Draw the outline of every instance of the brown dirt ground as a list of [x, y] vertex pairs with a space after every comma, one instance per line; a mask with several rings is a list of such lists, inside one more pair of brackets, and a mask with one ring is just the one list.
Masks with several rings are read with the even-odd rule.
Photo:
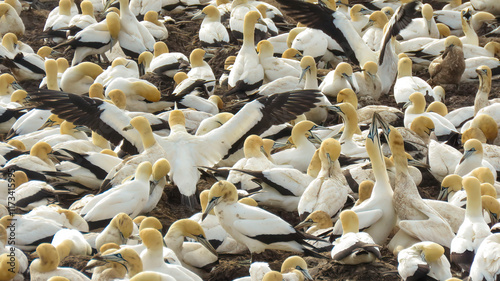
[[[387, 249], [383, 249], [383, 259], [372, 264], [353, 266], [336, 264], [329, 259], [306, 258], [311, 275], [317, 280], [399, 280], [398, 275], [389, 273], [397, 270], [397, 262], [393, 255]], [[190, 23], [190, 18], [179, 13], [167, 13], [178, 21], [174, 24], [168, 23], [169, 37], [166, 42], [171, 52], [181, 52], [188, 56], [193, 49], [201, 47], [197, 32], [200, 23]], [[164, 225], [163, 234], [175, 220], [191, 216], [194, 212], [180, 204], [180, 193], [172, 186], [167, 186], [159, 205], [149, 215], [156, 216]], [[20, 40], [31, 45], [35, 51], [45, 44], [41, 34], [48, 12], [58, 3], [54, 1], [45, 1], [41, 10], [25, 10], [21, 15], [26, 26], [26, 34]], [[240, 261], [250, 259], [250, 254], [236, 256], [232, 255], [220, 255], [219, 264], [211, 271], [209, 280], [231, 280], [235, 278], [248, 275], [248, 267], [240, 265]], [[474, 97], [479, 83], [463, 83], [457, 88], [446, 88], [446, 104], [450, 110], [473, 104]], [[215, 55], [208, 62], [211, 66], [217, 78], [221, 75], [226, 56], [237, 54], [238, 46], [232, 45], [216, 51], [208, 51]], [[286, 252], [276, 251], [267, 251], [262, 254], [254, 256], [256, 260], [269, 262], [272, 269], [279, 270], [281, 262], [291, 254]], [[421, 186], [420, 192], [423, 198], [436, 198], [439, 188], [435, 183], [435, 181], [424, 181]], [[174, 86], [172, 81], [150, 75], [143, 77], [152, 82], [160, 88], [163, 94], [171, 92]], [[62, 261], [62, 265], [82, 269], [91, 257], [79, 256], [70, 256]], [[298, 215], [277, 210], [270, 210], [294, 225], [298, 223]], [[360, 101], [361, 105], [369, 104], [381, 104], [396, 106], [392, 96], [388, 95], [377, 101]], [[198, 190], [209, 189], [215, 180], [203, 176], [198, 185]], [[489, 98], [500, 98], [500, 82], [494, 80]], [[26, 90], [38, 88], [39, 81], [29, 81], [20, 83]], [[492, 40], [500, 41], [500, 38], [483, 38], [479, 41], [483, 45]], [[431, 2], [435, 8], [441, 8], [444, 4], [437, 1]], [[66, 206], [71, 205], [71, 200], [62, 200], [61, 205]], [[288, 28], [293, 26], [294, 21], [288, 17], [284, 17], [289, 23]], [[63, 54], [66, 58], [71, 59], [72, 51]], [[226, 89], [218, 88], [215, 94], [222, 94]], [[416, 73], [423, 78], [428, 78], [426, 73]], [[361, 3], [366, 1], [354, 1], [350, 1], [354, 3]], [[232, 104], [236, 101], [224, 100]], [[274, 0], [267, 1], [276, 4]], [[455, 276], [459, 273], [454, 271]]]

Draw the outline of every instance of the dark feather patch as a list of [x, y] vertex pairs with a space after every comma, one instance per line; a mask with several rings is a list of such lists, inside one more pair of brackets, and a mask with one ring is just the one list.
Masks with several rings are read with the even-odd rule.
[[77, 125], [83, 125], [88, 127], [102, 136], [115, 145], [119, 145], [123, 139], [122, 149], [132, 155], [138, 153], [138, 149], [132, 144], [131, 140], [127, 140], [124, 136], [100, 119], [100, 116], [104, 110], [104, 102], [101, 100], [58, 91], [48, 90], [40, 90], [30, 93], [30, 102], [39, 108], [51, 110], [52, 113], [56, 114], [61, 118], [69, 121]]
[[315, 103], [319, 101], [319, 91], [315, 90], [301, 90], [297, 91], [294, 91], [266, 96], [261, 97], [256, 100], [264, 106], [261, 108], [262, 118], [238, 140], [234, 143], [227, 153], [222, 159], [227, 159], [232, 154], [242, 148], [244, 142], [247, 137], [253, 134], [260, 135], [273, 125], [278, 125], [293, 120], [297, 116], [306, 112], [311, 108], [315, 106]]
[[346, 18], [337, 12], [331, 10], [327, 7], [323, 5], [319, 5], [299, 0], [276, 0], [281, 4], [282, 8], [287, 14], [289, 16], [309, 27], [321, 30], [339, 44], [342, 48], [346, 56], [355, 64], [359, 64], [359, 62], [355, 55], [354, 51], [348, 43], [346, 38], [342, 30], [335, 26], [334, 21], [339, 17]]

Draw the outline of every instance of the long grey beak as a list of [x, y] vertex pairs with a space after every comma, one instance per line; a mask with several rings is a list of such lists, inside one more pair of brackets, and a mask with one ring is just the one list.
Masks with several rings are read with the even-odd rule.
[[196, 236], [195, 239], [206, 248], [213, 254], [216, 256], [218, 256], [217, 252], [216, 251], [206, 238], [202, 236]]
[[463, 162], [466, 158], [470, 157], [475, 151], [473, 150], [469, 150], [465, 152], [459, 163], [459, 164]]
[[213, 197], [208, 204], [206, 209], [204, 213], [202, 215], [202, 222], [210, 212], [216, 205], [218, 202], [218, 197]]
[[386, 123], [383, 119], [378, 113], [374, 113], [374, 117], [377, 119], [379, 125], [381, 126], [385, 136], [388, 138], [389, 135], [391, 130], [389, 124]]
[[11, 83], [11, 87], [12, 85], [13, 89], [18, 90], [23, 90], [22, 86], [21, 85], [16, 82], [18, 81], [13, 81], [15, 82]]
[[205, 18], [206, 14], [201, 11], [197, 13], [192, 17], [191, 21], [192, 20], [197, 20]]
[[297, 269], [303, 274], [306, 280], [310, 280], [313, 281], [313, 279], [311, 275], [310, 274], [307, 269], [303, 269], [299, 267]]
[[308, 140], [312, 143], [317, 144], [321, 144], [322, 142], [322, 140], [315, 134], [311, 131], [309, 131], [310, 135], [308, 138]]
[[114, 262], [123, 263], [125, 261], [121, 255], [122, 254], [116, 253], [118, 254], [111, 254], [99, 256], [101, 257], [97, 260], [101, 260], [109, 262]]
[[297, 229], [300, 229], [312, 226], [314, 223], [314, 221], [310, 219], [306, 220], [305, 220], [298, 224], [293, 228]]
[[437, 200], [444, 200], [445, 198], [449, 193], [448, 190], [450, 189], [447, 187], [442, 187], [439, 194], [437, 198]]
[[107, 0], [107, 1], [103, 9], [103, 11], [107, 11], [107, 10], [111, 5], [114, 1], [115, 0]]
[[409, 101], [407, 102], [403, 105], [403, 109], [405, 109], [409, 107], [412, 103], [413, 102]]
[[373, 26], [374, 22], [371, 20], [360, 30], [363, 32], [370, 27]]
[[355, 88], [353, 80], [351, 75], [348, 75], [344, 73], [342, 74], [344, 78], [346, 78], [349, 83], [353, 89]]
[[135, 128], [131, 125], [128, 125], [126, 126], [121, 130], [126, 131], [134, 129]]
[[307, 67], [303, 69], [301, 75], [299, 79], [299, 83], [302, 81], [305, 75], [310, 68], [310, 66], [307, 66]]
[[333, 111], [333, 112], [342, 113], [342, 112], [339, 106], [334, 105], [332, 106], [326, 106], [327, 109]]

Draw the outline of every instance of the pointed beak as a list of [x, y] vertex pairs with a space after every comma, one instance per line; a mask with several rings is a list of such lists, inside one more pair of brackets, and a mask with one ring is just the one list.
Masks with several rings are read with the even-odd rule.
[[331, 106], [327, 106], [327, 109], [340, 114], [341, 112], [342, 114], [342, 111], [339, 106], [335, 105]]
[[266, 22], [261, 18], [259, 18], [257, 22], [258, 23], [263, 24], [261, 25], [266, 25], [267, 26]]
[[364, 8], [360, 10], [360, 13], [364, 15], [370, 15], [374, 12], [372, 10], [365, 8]]
[[406, 102], [403, 106], [403, 110], [407, 108], [411, 105], [413, 104], [411, 103], [413, 102], [410, 101]]
[[133, 128], [133, 126], [129, 124], [129, 125], [126, 126], [121, 130], [126, 131], [134, 129]]
[[213, 208], [217, 205], [219, 197], [213, 197], [208, 204], [206, 209], [204, 213], [202, 215], [202, 221], [203, 221]]
[[145, 75], [145, 67], [144, 63], [139, 63], [141, 64], [138, 64], [139, 71], [139, 75], [141, 76]]
[[473, 155], [475, 151], [471, 150], [469, 150], [465, 152], [459, 163], [460, 164], [466, 159], [472, 155], [472, 153]]
[[192, 20], [197, 20], [205, 18], [206, 14], [201, 11], [197, 13], [192, 17], [191, 21]]
[[300, 229], [309, 227], [313, 225], [314, 224], [313, 220], [309, 219], [307, 220], [305, 220], [301, 222], [293, 228], [297, 229]]
[[369, 128], [369, 132], [367, 136], [367, 138], [371, 139], [374, 144], [375, 142], [375, 138], [379, 137], [378, 136], [378, 123], [376, 118], [375, 115], [374, 115], [372, 119], [372, 123], [371, 123]]
[[321, 144], [322, 142], [322, 140], [315, 134], [311, 131], [309, 131], [310, 135], [309, 134], [308, 139], [311, 143], [316, 144]]
[[[215, 55], [210, 53], [205, 53], [203, 58], [206, 59], [210, 59], [214, 57], [215, 57]], [[214, 81], [213, 80], [211, 81], [207, 81], [207, 83], [210, 82]]]
[[287, 143], [274, 142], [272, 149], [275, 150], [273, 149], [278, 149], [284, 147], [285, 147], [289, 144]]
[[260, 150], [266, 157], [269, 157], [268, 153], [266, 152], [263, 146], [262, 147], [261, 145]]
[[125, 261], [120, 254], [110, 254], [106, 255], [101, 255], [98, 259], [98, 260], [102, 260], [108, 262], [114, 262], [123, 263]]
[[360, 30], [363, 32], [369, 28], [369, 27], [373, 26], [374, 22], [371, 20]]
[[21, 90], [23, 89], [21, 85], [16, 82], [18, 81], [13, 81], [15, 82], [11, 83], [11, 85], [13, 88], [13, 89], [17, 90]]
[[448, 190], [450, 189], [447, 187], [442, 187], [440, 192], [437, 198], [437, 200], [445, 200], [445, 199], [449, 193]]
[[390, 133], [390, 129], [391, 131], [389, 124], [388, 125], [385, 121], [379, 114], [375, 113], [374, 116], [377, 120], [379, 125], [381, 126], [385, 136], [386, 136], [387, 140], [389, 135]]
[[313, 281], [313, 279], [311, 275], [310, 274], [307, 269], [303, 269], [301, 268], [299, 269], [298, 269], [304, 276], [306, 280], [310, 280]]
[[113, 1], [114, 0], [107, 0], [105, 5], [103, 9], [103, 11], [107, 11], [107, 10], [111, 5]]
[[201, 244], [213, 254], [216, 256], [219, 256], [214, 248], [205, 237], [201, 236], [196, 236], [195, 240]]
[[343, 73], [342, 76], [347, 79], [347, 80], [353, 89], [355, 88], [353, 80], [351, 75], [349, 75], [345, 73]]
[[307, 66], [307, 67], [303, 69], [299, 79], [299, 83], [302, 81], [305, 75], [310, 68], [310, 66]]

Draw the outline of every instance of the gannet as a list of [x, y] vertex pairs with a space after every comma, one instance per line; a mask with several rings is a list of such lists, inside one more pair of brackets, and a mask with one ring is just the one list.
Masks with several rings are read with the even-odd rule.
[[359, 221], [356, 212], [349, 210], [345, 210], [340, 213], [340, 219], [343, 229], [343, 233], [341, 237], [337, 239], [332, 243], [334, 247], [331, 252], [332, 259], [342, 264], [351, 264], [370, 263], [381, 257], [380, 249], [375, 243], [370, 235], [365, 232], [359, 232]]
[[398, 272], [404, 280], [411, 280], [414, 278], [432, 278], [435, 280], [448, 280], [452, 277], [450, 269], [450, 264], [445, 255], [444, 254], [445, 250], [442, 246], [436, 243], [435, 242], [422, 242], [416, 243], [410, 247], [399, 252], [398, 257]]
[[394, 86], [394, 97], [397, 104], [404, 103], [409, 101], [409, 96], [414, 93], [418, 92], [422, 93], [425, 97], [434, 98], [435, 100], [435, 95], [430, 85], [421, 78], [412, 76], [412, 60], [406, 57], [404, 57], [399, 60], [398, 65], [398, 77]]
[[477, 250], [474, 260], [472, 264], [469, 276], [470, 276], [471, 280], [494, 280], [500, 275], [499, 269], [500, 265], [497, 256], [500, 249], [500, 233], [496, 233], [492, 234], [485, 238]]
[[[353, 207], [351, 211], [355, 211], [360, 221], [360, 228], [370, 235], [378, 245], [384, 244], [390, 233], [390, 229], [394, 227], [396, 223], [396, 214], [394, 208], [393, 201], [386, 201], [386, 198], [391, 198], [393, 194], [380, 146], [380, 137], [378, 133], [378, 122], [374, 116], [374, 120], [370, 126], [370, 132], [366, 139], [366, 150], [370, 158], [373, 168], [373, 172], [376, 180], [373, 189], [372, 194], [369, 199], [358, 205]], [[342, 233], [341, 223], [337, 221], [332, 234], [339, 235]]]
[[236, 92], [240, 92], [249, 93], [262, 85], [264, 77], [264, 70], [262, 66], [259, 62], [258, 56], [254, 48], [254, 26], [261, 19], [259, 11], [250, 11], [245, 15], [243, 44], [237, 56], [229, 75], [228, 84], [232, 89], [229, 93]]
[[229, 44], [229, 35], [226, 29], [221, 22], [221, 16], [219, 10], [214, 6], [206, 6], [202, 11], [200, 15], [196, 19], [203, 17], [203, 21], [201, 24], [199, 32], [199, 36], [202, 46], [207, 47], [219, 47], [225, 44]]
[[[226, 181], [221, 181], [214, 184], [211, 189], [209, 195], [209, 203], [204, 214], [204, 218], [215, 206], [215, 211], [223, 228], [236, 240], [246, 245], [249, 249], [251, 253], [259, 253], [267, 249], [276, 249], [303, 253], [314, 256], [320, 257], [320, 255], [303, 245], [309, 245], [303, 240], [307, 237], [296, 230], [290, 225], [277, 216], [273, 214], [256, 207], [246, 205], [237, 202], [237, 195], [236, 188], [230, 183]], [[268, 232], [275, 235], [268, 236]], [[274, 237], [271, 239], [267, 238]]]
[[429, 4], [424, 4], [422, 7], [422, 18], [414, 19], [412, 21], [405, 29], [403, 29], [397, 37], [398, 40], [407, 40], [419, 37], [424, 37], [439, 38], [439, 32], [434, 19], [433, 14], [433, 7]]
[[322, 210], [332, 217], [334, 217], [344, 205], [347, 200], [350, 189], [348, 184], [344, 176], [341, 172], [338, 160], [341, 150], [341, 146], [339, 142], [334, 139], [330, 138], [323, 141], [320, 148], [319, 155], [321, 162], [321, 169], [316, 179], [311, 182], [304, 191], [299, 202], [298, 209], [299, 217], [304, 218], [316, 210]]
[[[449, 224], [434, 210], [423, 201], [418, 193], [417, 188], [415, 184], [408, 173], [408, 167], [406, 155], [404, 153], [404, 149], [402, 136], [393, 126], [383, 125], [384, 133], [388, 137], [391, 150], [396, 168], [396, 181], [394, 189], [393, 202], [396, 213], [400, 220], [399, 224], [400, 229], [391, 241], [389, 245], [389, 249], [393, 250], [400, 246], [406, 247], [409, 241], [417, 239], [421, 241], [435, 241], [449, 247], [454, 236], [455, 236]], [[383, 120], [379, 120], [383, 124]]]
[[436, 84], [440, 85], [445, 84], [458, 84], [461, 80], [462, 75], [465, 68], [465, 61], [463, 55], [462, 47], [462, 43], [457, 37], [453, 36], [449, 36], [445, 41], [445, 50], [441, 56], [433, 60], [429, 66], [429, 71], [431, 84]]
[[118, 36], [121, 29], [121, 25], [119, 15], [113, 12], [111, 12], [106, 15], [106, 20], [88, 26], [77, 33], [74, 37], [67, 41], [60, 44], [54, 48], [65, 46], [70, 46], [76, 50], [72, 62], [72, 66], [75, 66], [88, 56], [95, 54], [103, 54], [107, 51], [112, 49], [115, 44], [118, 40]]
[[466, 274], [470, 271], [470, 266], [474, 258], [475, 253], [484, 239], [491, 234], [489, 227], [484, 220], [482, 211], [480, 183], [479, 180], [473, 177], [463, 177], [463, 185], [467, 195], [466, 217], [463, 223], [460, 227], [455, 238], [452, 241], [450, 251], [451, 261], [459, 265], [462, 271]]

